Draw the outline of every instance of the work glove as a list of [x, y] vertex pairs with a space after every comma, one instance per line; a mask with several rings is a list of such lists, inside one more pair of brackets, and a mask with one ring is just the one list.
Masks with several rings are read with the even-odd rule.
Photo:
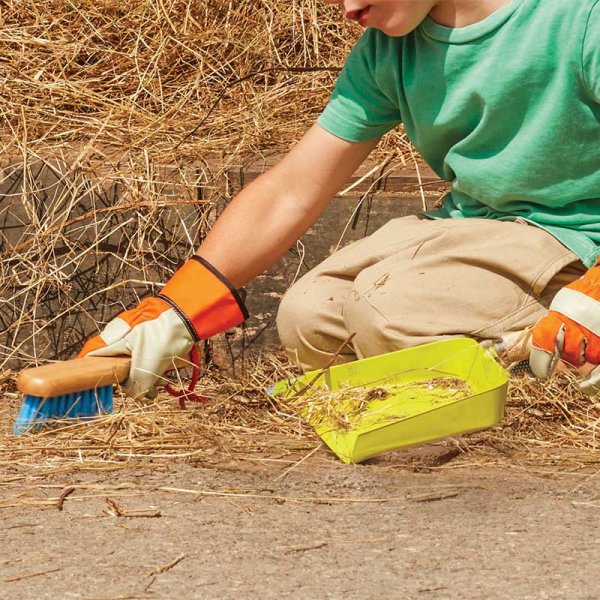
[[561, 289], [551, 303], [548, 314], [535, 325], [532, 331], [532, 350], [530, 356], [530, 368], [537, 377], [544, 379], [551, 375], [560, 359], [573, 366], [581, 366], [586, 363], [596, 365], [578, 385], [583, 392], [590, 394], [600, 390], [600, 260], [596, 265], [588, 270], [582, 277]]
[[147, 396], [152, 399], [156, 394], [156, 384], [165, 372], [188, 358], [194, 344], [241, 323], [247, 318], [248, 314], [243, 302], [236, 290], [215, 268], [196, 254], [186, 262], [172, 277], [157, 296], [144, 299], [137, 307], [123, 312], [109, 322], [99, 335], [87, 341], [78, 356], [131, 356], [131, 365], [128, 379], [123, 384], [124, 391], [131, 397]]

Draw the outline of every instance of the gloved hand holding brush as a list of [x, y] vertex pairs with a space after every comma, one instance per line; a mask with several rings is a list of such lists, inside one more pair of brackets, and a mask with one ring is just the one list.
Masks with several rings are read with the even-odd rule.
[[[193, 256], [171, 279], [157, 297], [144, 299], [137, 308], [120, 313], [100, 334], [85, 345], [79, 356], [109, 356], [130, 355], [132, 359], [129, 379], [124, 382], [125, 390], [130, 396], [154, 394], [157, 381], [167, 369], [173, 368], [175, 358], [187, 358], [194, 344], [241, 323], [248, 314], [235, 288], [244, 285], [278, 261], [309, 228], [377, 143], [377, 139], [359, 143], [349, 142], [328, 133], [316, 124], [281, 161], [238, 193], [211, 227], [198, 250], [202, 256]], [[215, 268], [213, 264], [227, 274], [227, 279]]]
[[125, 392], [132, 397], [144, 395], [151, 398], [155, 395], [157, 382], [166, 371], [173, 368], [176, 359], [187, 359], [194, 344], [241, 323], [247, 318], [248, 314], [243, 302], [231, 283], [226, 279], [207, 261], [195, 254], [172, 277], [157, 296], [144, 299], [137, 307], [123, 312], [111, 321], [100, 334], [87, 342], [78, 356], [131, 356], [131, 366], [129, 376], [123, 385]]
[[581, 366], [586, 363], [597, 365], [580, 384], [580, 388], [586, 393], [594, 393], [600, 390], [600, 260], [596, 265], [588, 270], [582, 277], [561, 289], [551, 303], [549, 313], [536, 324], [532, 332], [532, 349], [530, 359], [530, 367], [537, 377], [544, 379], [551, 375], [560, 359], [573, 366]]

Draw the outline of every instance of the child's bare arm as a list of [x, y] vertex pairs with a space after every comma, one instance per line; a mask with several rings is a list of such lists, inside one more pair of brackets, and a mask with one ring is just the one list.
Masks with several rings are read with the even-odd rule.
[[243, 285], [276, 262], [303, 233], [310, 227], [323, 211], [331, 199], [342, 187], [375, 146], [378, 140], [358, 143], [348, 142], [336, 137], [315, 124], [302, 139], [279, 163], [249, 185], [234, 198], [217, 221], [198, 250], [198, 254], [214, 266], [237, 287]]
[[172, 367], [176, 359], [185, 359], [193, 350], [194, 344], [240, 323], [248, 316], [242, 299], [235, 289], [263, 271], [279, 259], [292, 243], [306, 231], [375, 145], [376, 141], [357, 143], [346, 142], [328, 133], [319, 126], [314, 126], [281, 162], [238, 194], [220, 217], [195, 256], [182, 265], [156, 297], [145, 298], [138, 306], [123, 312], [107, 324], [100, 334], [88, 340], [78, 356], [132, 356], [129, 376], [122, 386], [130, 396], [155, 395], [157, 383], [165, 371]]

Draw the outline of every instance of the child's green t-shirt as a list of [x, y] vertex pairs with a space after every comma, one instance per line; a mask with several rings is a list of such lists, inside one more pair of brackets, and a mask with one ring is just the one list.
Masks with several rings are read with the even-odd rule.
[[438, 217], [477, 217], [512, 220], [520, 217], [546, 229], [580, 257], [590, 267], [600, 254], [600, 0], [515, 0], [483, 21], [458, 30], [445, 27], [428, 18], [414, 31], [405, 37], [390, 37], [375, 29], [367, 29], [350, 54], [330, 101], [317, 122], [328, 132], [353, 142], [375, 139], [402, 122], [411, 141], [439, 176], [452, 183], [452, 191], [444, 200], [443, 209], [428, 215]]

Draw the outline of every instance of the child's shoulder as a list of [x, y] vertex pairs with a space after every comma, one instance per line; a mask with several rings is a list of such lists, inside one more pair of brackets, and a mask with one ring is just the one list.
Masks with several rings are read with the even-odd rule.
[[580, 41], [584, 39], [593, 23], [597, 22], [600, 11], [600, 0], [522, 0], [524, 8], [529, 8], [525, 13], [525, 18], [531, 22], [531, 28], [538, 31], [542, 39], [546, 36], [549, 42], [556, 48], [567, 47], [577, 48]]
[[594, 8], [596, 6], [600, 5], [600, 0], [523, 0], [524, 3], [531, 5], [531, 10], [535, 13], [539, 12], [549, 16], [554, 16], [558, 18], [563, 18], [572, 19], [578, 16], [587, 17]]

